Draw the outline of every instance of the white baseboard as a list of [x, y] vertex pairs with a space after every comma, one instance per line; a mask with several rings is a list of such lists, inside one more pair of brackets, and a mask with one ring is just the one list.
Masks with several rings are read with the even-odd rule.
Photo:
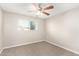
[[46, 42], [50, 43], [51, 44], [55, 45], [64, 49], [72, 52], [79, 55], [79, 52], [75, 51], [72, 50], [66, 47], [58, 45], [58, 44], [52, 42], [47, 40]]
[[16, 45], [5, 47], [3, 49], [11, 48], [19, 46], [26, 45], [34, 43], [41, 42], [45, 40], [40, 40], [38, 41], [29, 42], [25, 43]]
[[2, 53], [3, 49], [0, 49], [0, 55]]

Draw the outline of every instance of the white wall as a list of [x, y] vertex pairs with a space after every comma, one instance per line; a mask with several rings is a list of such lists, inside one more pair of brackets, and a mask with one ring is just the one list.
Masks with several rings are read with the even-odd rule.
[[2, 39], [3, 41], [2, 34], [2, 11], [0, 7], [0, 53], [2, 49]]
[[53, 43], [51, 44], [55, 44], [61, 47], [63, 47], [74, 52], [79, 54], [79, 7], [74, 9], [73, 9], [66, 12], [60, 15], [58, 15], [47, 20], [46, 21], [47, 36], [47, 41]]
[[[4, 12], [4, 34], [3, 47], [5, 48], [14, 47], [20, 45], [27, 44], [35, 42], [43, 41], [44, 39], [44, 35], [45, 37], [44, 32], [44, 21], [39, 19], [25, 16], [18, 14], [6, 12]], [[18, 24], [19, 20], [31, 20], [35, 22], [36, 23], [37, 23], [38, 28], [37, 26], [38, 29], [34, 31], [35, 30], [31, 31], [27, 31], [29, 30], [24, 31], [22, 30], [18, 30]]]

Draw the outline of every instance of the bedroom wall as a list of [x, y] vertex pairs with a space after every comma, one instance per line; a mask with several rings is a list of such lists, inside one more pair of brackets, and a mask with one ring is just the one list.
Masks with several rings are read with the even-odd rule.
[[[23, 45], [31, 43], [43, 41], [44, 39], [45, 34], [44, 33], [44, 21], [37, 18], [30, 17], [18, 14], [8, 12], [4, 12], [4, 34], [3, 47], [6, 48], [15, 47], [21, 45]], [[18, 22], [21, 20], [30, 20], [34, 21], [37, 25], [37, 30], [30, 30], [32, 31], [27, 30], [23, 31], [25, 30], [21, 30], [17, 29], [20, 28], [18, 26]]]
[[2, 42], [3, 38], [2, 33], [2, 9], [0, 7], [0, 54], [2, 50]]
[[46, 24], [47, 34], [47, 41], [58, 46], [62, 47], [71, 51], [79, 54], [79, 7], [77, 8], [75, 8], [64, 13], [63, 14], [52, 17], [46, 20]]

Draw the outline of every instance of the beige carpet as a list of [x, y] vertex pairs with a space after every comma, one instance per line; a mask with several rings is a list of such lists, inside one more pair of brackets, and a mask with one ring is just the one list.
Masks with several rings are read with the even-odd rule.
[[78, 56], [78, 55], [66, 50], [56, 46], [48, 43], [46, 42], [38, 42], [40, 43], [35, 43], [27, 45], [25, 45], [17, 47], [7, 49], [3, 49], [5, 50], [2, 52], [1, 56]]

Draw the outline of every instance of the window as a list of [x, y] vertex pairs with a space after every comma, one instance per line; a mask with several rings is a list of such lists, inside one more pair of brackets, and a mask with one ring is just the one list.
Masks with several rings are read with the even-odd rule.
[[19, 28], [17, 29], [22, 30], [36, 30], [36, 25], [34, 21], [26, 20], [20, 20], [19, 23]]
[[29, 22], [30, 26], [30, 30], [35, 30], [35, 25], [33, 21], [31, 21]]

